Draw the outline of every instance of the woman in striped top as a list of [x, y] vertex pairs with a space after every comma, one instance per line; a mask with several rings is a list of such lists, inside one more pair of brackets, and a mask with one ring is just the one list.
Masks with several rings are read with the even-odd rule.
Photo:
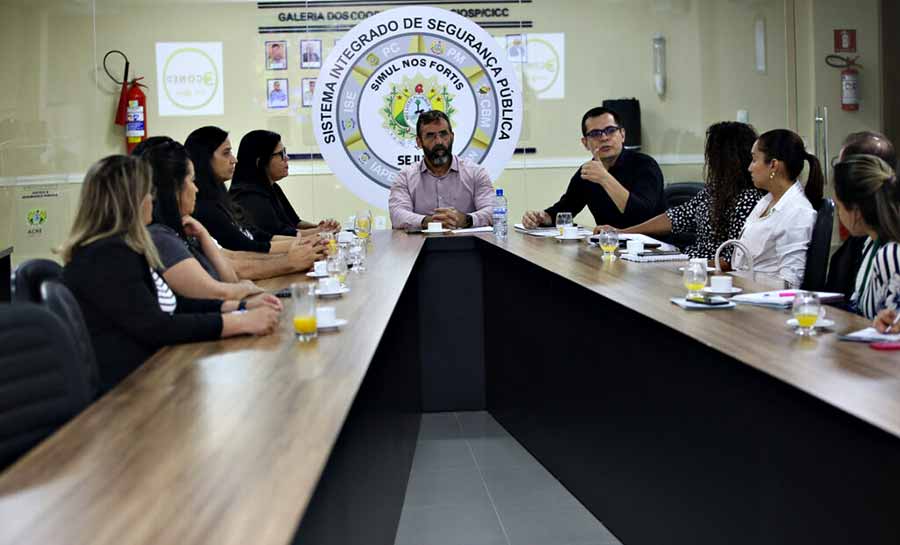
[[834, 172], [836, 204], [840, 220], [854, 236], [868, 235], [869, 239], [864, 248], [863, 260], [856, 279], [856, 288], [851, 298], [851, 307], [866, 318], [873, 319], [883, 311], [883, 316], [889, 321], [893, 320], [900, 298], [900, 207], [900, 185], [894, 172], [883, 160], [871, 155], [850, 155], [836, 165]]
[[278, 319], [278, 311], [268, 307], [255, 308], [242, 314], [222, 314], [222, 303], [202, 300], [195, 301], [205, 311], [189, 313], [174, 313], [176, 302], [165, 282], [155, 271], [161, 267], [160, 257], [145, 226], [152, 220], [151, 181], [150, 166], [136, 157], [109, 156], [90, 167], [82, 186], [79, 206], [70, 236], [61, 249], [64, 266], [63, 280], [79, 302], [95, 352], [103, 391], [110, 389], [140, 365], [160, 347], [171, 344], [209, 340], [241, 334], [265, 334], [273, 331]]

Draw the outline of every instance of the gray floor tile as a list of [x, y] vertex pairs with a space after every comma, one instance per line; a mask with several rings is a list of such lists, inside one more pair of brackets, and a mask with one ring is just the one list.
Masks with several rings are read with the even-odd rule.
[[459, 439], [435, 439], [421, 441], [417, 443], [412, 469], [414, 471], [425, 471], [463, 468], [475, 470], [476, 466], [466, 441]]
[[441, 439], [455, 439], [461, 437], [461, 431], [460, 426], [455, 414], [447, 412], [448, 413], [426, 413], [422, 415], [418, 439], [420, 440]]
[[463, 436], [467, 438], [490, 437], [510, 437], [509, 433], [486, 411], [478, 411], [474, 412], [462, 412], [456, 413], [461, 425]]
[[478, 437], [467, 439], [478, 465], [482, 470], [539, 464], [513, 437]]
[[482, 469], [484, 480], [492, 498], [497, 506], [511, 507], [524, 504], [531, 505], [552, 506], [567, 503], [577, 502], [559, 481], [555, 479], [545, 468], [536, 463], [531, 465]]
[[404, 508], [419, 508], [454, 504], [480, 502], [488, 502], [489, 500], [480, 472], [475, 467], [464, 469], [448, 469], [433, 471], [415, 471], [411, 473], [406, 493]]
[[473, 502], [466, 504], [459, 504], [447, 507], [442, 506], [425, 508], [404, 509], [398, 529], [395, 545], [508, 545], [495, 513], [489, 502]]
[[544, 502], [538, 502], [510, 507], [497, 505], [501, 520], [512, 545], [617, 545], [618, 541], [596, 518], [574, 499], [561, 505], [539, 505]]

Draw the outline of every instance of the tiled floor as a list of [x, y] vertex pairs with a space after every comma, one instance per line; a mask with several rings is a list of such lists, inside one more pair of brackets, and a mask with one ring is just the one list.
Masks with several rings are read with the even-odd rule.
[[615, 537], [486, 412], [436, 413], [423, 415], [418, 442], [395, 545], [620, 545]]

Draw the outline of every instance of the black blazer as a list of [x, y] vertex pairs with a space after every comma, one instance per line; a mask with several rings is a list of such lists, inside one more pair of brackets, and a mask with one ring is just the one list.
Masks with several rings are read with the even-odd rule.
[[233, 201], [239, 204], [245, 215], [245, 219], [259, 230], [278, 235], [295, 236], [300, 219], [279, 186], [275, 183], [265, 185], [251, 181], [241, 180], [232, 182], [229, 192]]
[[76, 250], [70, 263], [64, 267], [63, 280], [79, 302], [96, 354], [102, 391], [108, 390], [122, 380], [161, 347], [171, 344], [218, 339], [222, 330], [222, 318], [220, 313], [169, 315], [161, 310], [148, 264], [145, 258], [128, 247], [121, 237], [113, 236], [92, 243]]

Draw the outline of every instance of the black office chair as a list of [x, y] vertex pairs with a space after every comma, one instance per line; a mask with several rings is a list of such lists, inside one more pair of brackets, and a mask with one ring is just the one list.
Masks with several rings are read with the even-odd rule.
[[[664, 193], [667, 209], [686, 203], [702, 190], [705, 184], [698, 182], [679, 182], [666, 185], [664, 189]], [[684, 248], [692, 244], [696, 241], [696, 233], [678, 233], [661, 237], [662, 241], [676, 246], [680, 248]]]
[[62, 275], [62, 267], [54, 261], [47, 259], [32, 259], [22, 263], [12, 272], [12, 302], [29, 302], [36, 303], [41, 301], [41, 295], [40, 291], [42, 283], [47, 280], [59, 280]]
[[99, 388], [99, 373], [90, 335], [84, 320], [80, 306], [71, 291], [62, 283], [58, 281], [48, 280], [41, 285], [41, 303], [45, 304], [49, 310], [61, 318], [70, 331], [75, 349], [74, 353], [81, 366], [84, 382], [88, 384], [91, 397], [95, 397]]
[[58, 316], [37, 304], [0, 304], [0, 471], [57, 429], [88, 405], [92, 398], [89, 386], [85, 381], [81, 367], [71, 355], [75, 350], [69, 330]]
[[818, 208], [818, 212], [807, 252], [805, 270], [801, 288], [807, 290], [821, 291], [825, 289], [827, 271], [833, 228], [834, 210], [835, 206], [833, 201], [828, 198], [824, 198]]

